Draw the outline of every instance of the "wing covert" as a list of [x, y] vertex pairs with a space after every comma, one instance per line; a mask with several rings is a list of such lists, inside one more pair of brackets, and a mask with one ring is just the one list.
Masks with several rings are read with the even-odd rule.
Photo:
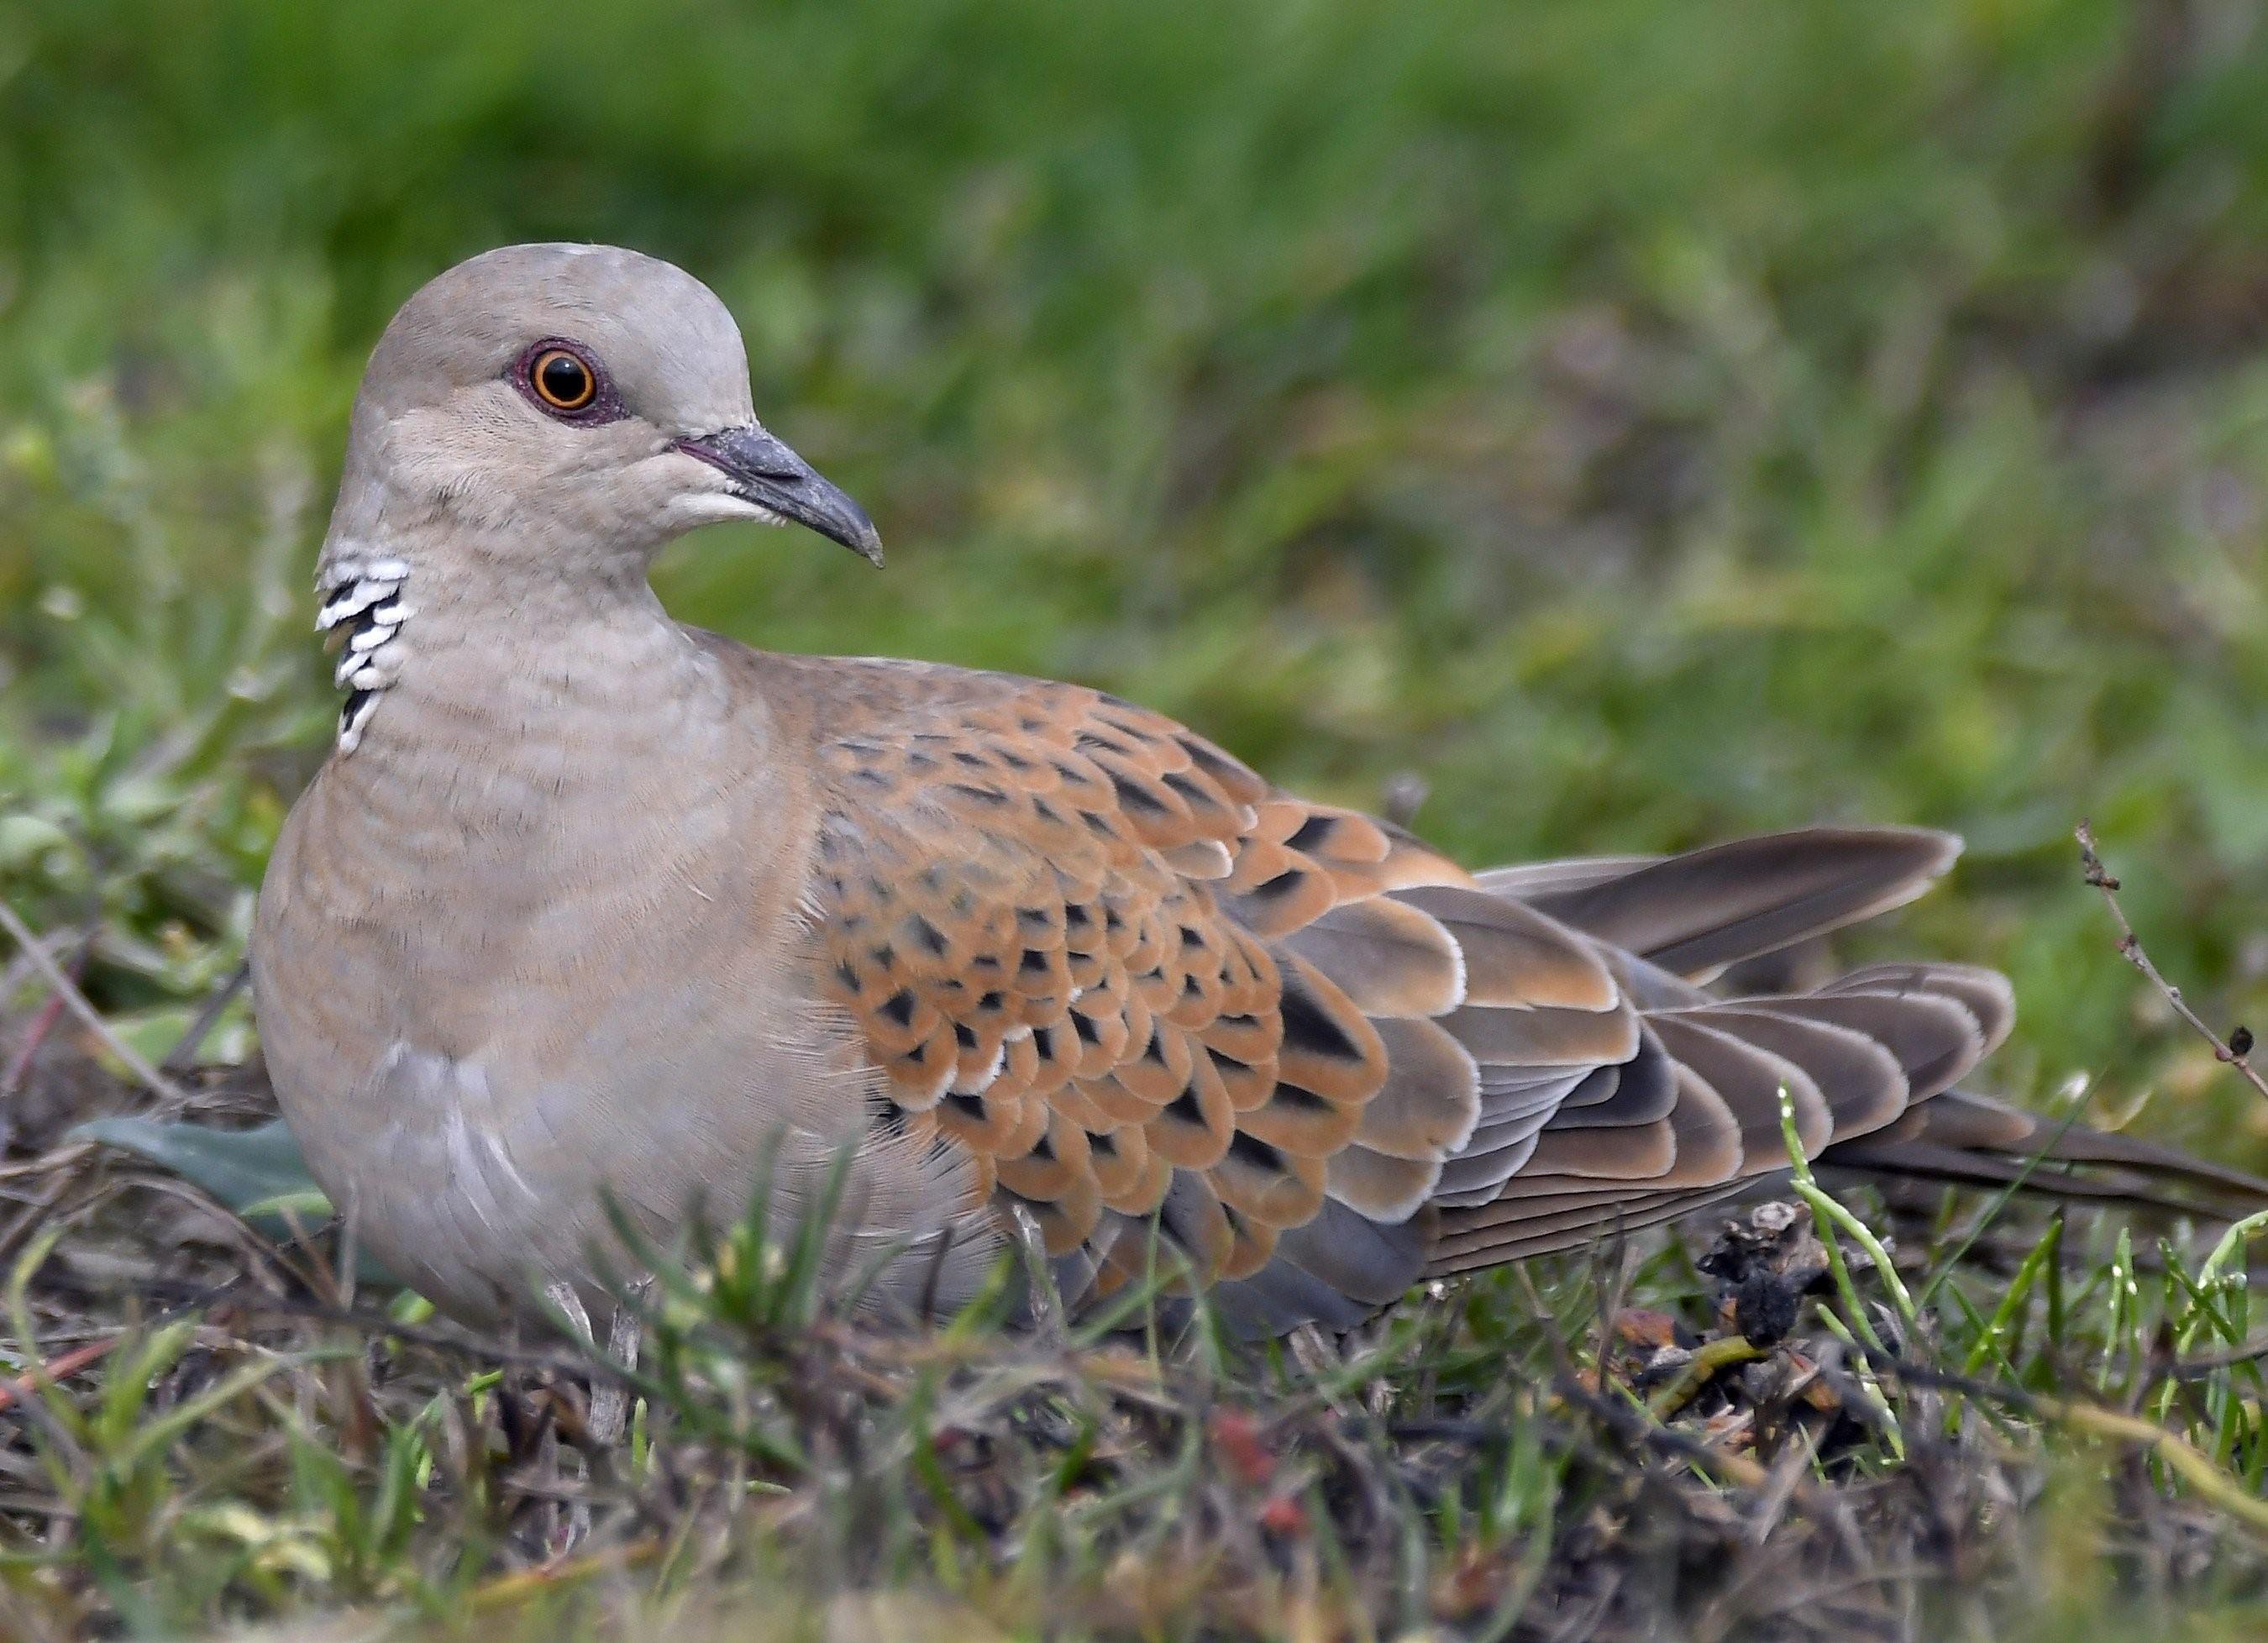
[[[1315, 1219], [1329, 1198], [1406, 1221], [1479, 1113], [1474, 1060], [1431, 1021], [1463, 1003], [1462, 949], [1432, 913], [1386, 895], [1405, 886], [1464, 883], [1462, 869], [1368, 816], [1287, 799], [1219, 749], [1163, 718], [1079, 687], [875, 663], [858, 735], [821, 736], [817, 751], [829, 782], [815, 844], [808, 930], [820, 996], [843, 1010], [879, 1079], [887, 1123], [972, 1153], [984, 1191], [1030, 1211], [1057, 1255], [1087, 1247], [1101, 1289], [1139, 1270], [1133, 1229], [1154, 1218], [1204, 1281], [1248, 1277], [1267, 1265], [1282, 1234]], [[871, 710], [883, 692], [895, 725], [885, 734]]]

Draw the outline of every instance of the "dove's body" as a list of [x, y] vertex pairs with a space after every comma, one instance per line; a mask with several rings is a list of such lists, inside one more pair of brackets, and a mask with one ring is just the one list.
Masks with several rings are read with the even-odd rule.
[[[530, 1274], [583, 1274], [589, 1249], [611, 1244], [599, 1189], [665, 1237], [700, 1196], [729, 1216], [746, 1200], [756, 1162], [777, 1140], [784, 1197], [824, 1175], [835, 1147], [861, 1133], [865, 1085], [839, 1012], [829, 1020], [795, 954], [812, 837], [809, 795], [780, 760], [748, 657], [679, 629], [641, 587], [624, 609], [561, 615], [561, 645], [509, 669], [491, 662], [512, 613], [425, 608], [414, 620], [416, 654], [352, 755], [330, 761], [293, 812], [264, 884], [254, 954], [263, 1041], [276, 1086], [317, 1177], [357, 1215], [359, 1235], [390, 1269], [462, 1315], [525, 1300]], [[865, 1144], [859, 1182], [878, 1224], [911, 1240], [967, 1207], [967, 1178], [903, 1141]], [[942, 1293], [956, 1297], [989, 1241], [963, 1235], [949, 1256]]]
[[460, 1315], [509, 1310], [541, 1280], [595, 1292], [593, 1249], [608, 1243], [601, 1194], [666, 1240], [697, 1206], [732, 1214], [767, 1167], [783, 1213], [808, 1202], [837, 1155], [853, 1157], [834, 1264], [863, 1272], [894, 1250], [870, 1300], [951, 1306], [982, 1279], [1008, 1220], [1028, 1216], [1074, 1300], [1110, 1291], [1157, 1259], [1151, 1232], [1249, 1330], [1352, 1322], [1420, 1278], [1566, 1247], [1721, 1196], [1785, 1166], [1783, 1091], [1807, 1153], [1989, 1177], [2041, 1133], [2025, 1116], [1948, 1088], [2006, 1032], [2011, 1003], [1999, 976], [1952, 966], [1896, 966], [1845, 977], [1812, 995], [1725, 1003], [1699, 987], [1725, 965], [1909, 900], [1953, 858], [1955, 841], [1918, 830], [1818, 830], [1657, 861], [1569, 863], [1473, 877], [1416, 839], [1362, 815], [1285, 795], [1182, 726], [1082, 688], [906, 663], [769, 656], [677, 626], [644, 585], [646, 560], [668, 538], [713, 518], [796, 519], [873, 556], [865, 516], [753, 423], [737, 334], [715, 298], [679, 271], [622, 251], [534, 247], [495, 253], [446, 274], [407, 305], [372, 357], [323, 564], [324, 620], [346, 632], [341, 746], [289, 819], [264, 888], [254, 947], [257, 1010], [280, 1101], [314, 1171], [386, 1264]]

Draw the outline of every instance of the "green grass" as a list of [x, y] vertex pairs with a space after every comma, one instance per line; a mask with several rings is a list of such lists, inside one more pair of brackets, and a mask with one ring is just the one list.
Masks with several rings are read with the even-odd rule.
[[[2268, 1452], [2240, 1234], [2202, 1259], [2165, 1248], [2139, 1260], [2125, 1232], [2050, 1230], [2085, 1247], [1995, 1271], [1953, 1263], [1968, 1227], [1919, 1224], [1904, 1286], [1821, 1249], [1799, 1215], [1752, 1222], [1745, 1247], [1795, 1286], [1832, 1264], [1817, 1308], [1793, 1336], [1753, 1345], [1728, 1334], [1717, 1286], [1675, 1246], [1633, 1264], [1562, 1260], [1414, 1298], [1365, 1331], [1237, 1352], [1206, 1321], [1130, 1338], [1124, 1315], [1022, 1329], [1012, 1271], [950, 1324], [924, 1335], [861, 1326], [816, 1277], [822, 1220], [770, 1242], [759, 1212], [676, 1262], [637, 1247], [644, 1333], [630, 1443], [586, 1465], [557, 1448], [582, 1431], [588, 1352], [562, 1341], [473, 1340], [434, 1327], [415, 1306], [358, 1309], [326, 1271], [335, 1249], [263, 1257], [291, 1286], [239, 1283], [210, 1310], [151, 1317], [117, 1300], [121, 1270], [180, 1271], [164, 1239], [107, 1225], [111, 1294], [89, 1308], [83, 1270], [95, 1216], [75, 1214], [18, 1256], [6, 1294], [26, 1411], [10, 1449], [0, 1610], [18, 1636], [173, 1635], [237, 1618], [375, 1608], [417, 1635], [674, 1635], [712, 1617], [720, 1634], [815, 1638], [854, 1605], [892, 1604], [881, 1637], [1362, 1635], [1543, 1636], [1583, 1616], [1623, 1636], [1693, 1625], [1702, 1636], [2066, 1636], [2082, 1617], [2146, 1638], [2245, 1636], [2268, 1610]], [[99, 1341], [97, 1370], [48, 1347], [53, 1376], [24, 1342]], [[196, 1286], [153, 1275], [144, 1302]]]
[[[882, 576], [811, 541], [718, 529], [672, 550], [659, 578], [673, 610], [759, 645], [921, 655], [1094, 681], [1187, 718], [1291, 785], [1367, 805], [1405, 772], [1428, 785], [1418, 827], [1471, 861], [1681, 845], [1747, 829], [1859, 816], [1955, 827], [1972, 847], [1950, 888], [1852, 951], [1923, 950], [2007, 969], [2023, 1006], [1997, 1086], [2031, 1101], [2086, 1073], [2091, 1113], [2257, 1168], [2268, 1162], [2268, 1112], [2136, 984], [2079, 873], [2070, 829], [2090, 815], [2151, 953], [2212, 1021], [2268, 1023], [2268, 22], [2257, 0], [1688, 6], [1631, 0], [1252, 1], [846, 0], [725, 7], [0, 2], [0, 895], [44, 933], [136, 1046], [158, 1054], [242, 951], [251, 887], [330, 716], [306, 583], [361, 360], [395, 302], [458, 256], [518, 238], [619, 239], [682, 262], [718, 289], [748, 331], [759, 410], [876, 515], [893, 556]], [[410, 1592], [401, 1568], [460, 1596], [512, 1559], [431, 1573], [438, 1528], [385, 1517], [388, 1445], [431, 1445], [434, 1417], [389, 1405], [343, 1472], [311, 1482], [350, 1404], [261, 1387], [226, 1411], [261, 1460], [201, 1500], [378, 1538], [310, 1575], [284, 1536], [261, 1575], [95, 1560], [87, 1533], [0, 1578], [86, 1591], [107, 1627], [189, 1621]], [[2041, 1390], [2052, 1359], [2117, 1398], [2161, 1398], [2145, 1346], [2161, 1315], [2217, 1339], [2184, 1292], [2115, 1299], [2112, 1233], [2073, 1227], [2059, 1336], [2014, 1260], [1963, 1268], [1932, 1297], [1936, 1364]], [[1540, 1387], [1557, 1370], [1506, 1279], [1444, 1300], [1359, 1396], [1434, 1399], [1441, 1374]], [[2236, 1370], [2146, 1404], [2225, 1464], [2257, 1470], [2256, 1384]], [[2052, 1512], [2117, 1540], [2132, 1462], [2057, 1436], [2036, 1466]], [[157, 1544], [179, 1528], [158, 1478], [196, 1477], [219, 1440], [188, 1432], [118, 1463], [119, 1546]], [[1507, 1546], [1534, 1536], [1583, 1444], [1502, 1414]], [[71, 1103], [54, 1052], [12, 1124], [27, 1169]], [[2072, 1615], [2149, 1583], [2074, 1556], [2047, 1570]], [[153, 1334], [142, 1388], [171, 1386], [201, 1351], [242, 1367], [204, 1324], [194, 1345]], [[342, 1386], [302, 1330], [275, 1384]], [[44, 997], [11, 971], [0, 1067]], [[2026, 1332], [1981, 1358], [1970, 1313]], [[240, 1015], [206, 1045], [229, 1061], [253, 1047]], [[1906, 1435], [1984, 1415], [1902, 1410]], [[112, 1371], [77, 1403], [136, 1396]], [[1430, 1514], [1436, 1560], [1465, 1544]]]

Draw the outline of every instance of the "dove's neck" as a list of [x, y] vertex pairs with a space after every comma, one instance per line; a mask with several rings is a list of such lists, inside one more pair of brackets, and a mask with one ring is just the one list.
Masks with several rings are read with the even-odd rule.
[[349, 635], [339, 654], [338, 683], [345, 694], [330, 782], [455, 812], [467, 826], [519, 829], [555, 807], [581, 799], [602, 811], [632, 792], [666, 807], [681, 788], [761, 760], [767, 726], [763, 707], [731, 677], [714, 648], [670, 618], [641, 577], [593, 586], [589, 578], [453, 577], [409, 553], [344, 561], [326, 591], [324, 616]]

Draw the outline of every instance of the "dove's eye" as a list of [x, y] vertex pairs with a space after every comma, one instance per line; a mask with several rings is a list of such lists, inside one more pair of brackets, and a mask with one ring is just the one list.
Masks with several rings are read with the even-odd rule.
[[554, 346], [537, 354], [527, 366], [528, 385], [544, 406], [556, 411], [571, 414], [587, 409], [598, 395], [597, 374], [587, 361], [571, 350]]
[[525, 400], [556, 420], [578, 425], [596, 425], [617, 421], [628, 414], [619, 395], [589, 347], [569, 337], [551, 336], [540, 339], [527, 345], [510, 367], [505, 377]]

